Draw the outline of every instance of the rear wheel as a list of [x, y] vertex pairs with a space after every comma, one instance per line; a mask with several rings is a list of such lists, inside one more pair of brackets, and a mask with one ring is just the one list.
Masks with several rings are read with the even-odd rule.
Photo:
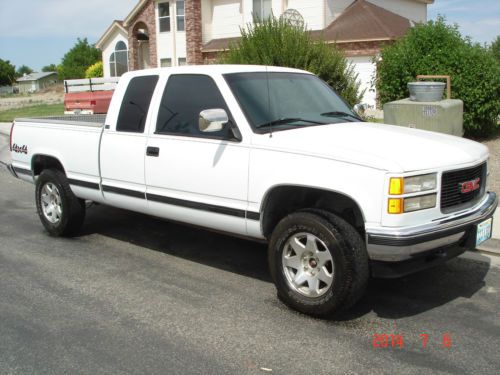
[[331, 316], [350, 307], [363, 295], [369, 275], [367, 255], [364, 242], [358, 232], [349, 224], [335, 215], [321, 210], [314, 210], [294, 213], [284, 218], [277, 226], [272, 235], [269, 246], [269, 262], [271, 274], [275, 283], [279, 297], [289, 306], [301, 312], [311, 315], [321, 317]]
[[71, 190], [65, 175], [61, 171], [49, 169], [42, 172], [38, 178], [36, 184], [36, 202], [38, 215], [43, 225], [50, 235], [55, 236], [71, 236], [77, 233], [83, 223], [85, 215], [85, 202], [75, 196]]

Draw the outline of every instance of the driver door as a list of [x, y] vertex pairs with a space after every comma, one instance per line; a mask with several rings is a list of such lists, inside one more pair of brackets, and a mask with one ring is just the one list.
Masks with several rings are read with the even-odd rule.
[[158, 216], [220, 230], [246, 235], [245, 217], [246, 213], [249, 157], [249, 148], [234, 136], [229, 123], [218, 132], [202, 132], [199, 128], [200, 112], [209, 109], [224, 109], [234, 125], [234, 121], [221, 93], [212, 77], [199, 74], [176, 74], [169, 76], [158, 111], [157, 122], [147, 141], [147, 150], [145, 162], [145, 179], [149, 212]]

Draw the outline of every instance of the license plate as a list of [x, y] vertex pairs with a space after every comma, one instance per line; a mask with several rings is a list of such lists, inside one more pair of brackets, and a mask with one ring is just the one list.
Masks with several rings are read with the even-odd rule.
[[476, 246], [491, 238], [492, 230], [492, 218], [491, 218], [477, 225]]

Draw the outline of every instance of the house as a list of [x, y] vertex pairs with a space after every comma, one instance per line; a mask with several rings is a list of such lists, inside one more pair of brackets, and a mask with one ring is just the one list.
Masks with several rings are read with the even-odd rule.
[[36, 92], [40, 90], [50, 86], [58, 82], [58, 76], [56, 72], [42, 72], [40, 73], [33, 73], [25, 75], [17, 79], [16, 81], [18, 85], [20, 93], [29, 93]]
[[172, 0], [140, 0], [124, 21], [114, 21], [97, 43], [97, 47], [102, 50], [106, 76], [120, 75], [125, 71], [153, 67], [210, 63], [233, 42], [237, 41], [240, 35], [240, 29], [253, 22], [254, 17], [262, 19], [272, 14], [305, 24], [314, 38], [322, 38], [344, 50], [348, 58], [353, 64], [365, 91], [364, 102], [372, 106], [376, 105], [376, 92], [370, 87], [375, 73], [374, 61], [383, 46], [402, 37], [413, 24], [427, 21], [427, 8], [434, 0]]

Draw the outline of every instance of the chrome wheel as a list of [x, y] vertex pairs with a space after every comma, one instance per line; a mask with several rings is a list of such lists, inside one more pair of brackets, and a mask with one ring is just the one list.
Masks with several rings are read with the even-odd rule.
[[329, 289], [333, 283], [334, 269], [333, 259], [330, 252], [324, 242], [314, 235], [309, 233], [298, 233], [290, 237], [286, 243], [282, 255], [282, 266], [289, 286], [302, 295], [309, 297], [319, 297], [325, 294]]
[[61, 219], [62, 215], [62, 209], [61, 196], [59, 191], [55, 184], [48, 182], [42, 187], [41, 191], [40, 200], [41, 206], [44, 216], [50, 223], [54, 224], [58, 223]]

